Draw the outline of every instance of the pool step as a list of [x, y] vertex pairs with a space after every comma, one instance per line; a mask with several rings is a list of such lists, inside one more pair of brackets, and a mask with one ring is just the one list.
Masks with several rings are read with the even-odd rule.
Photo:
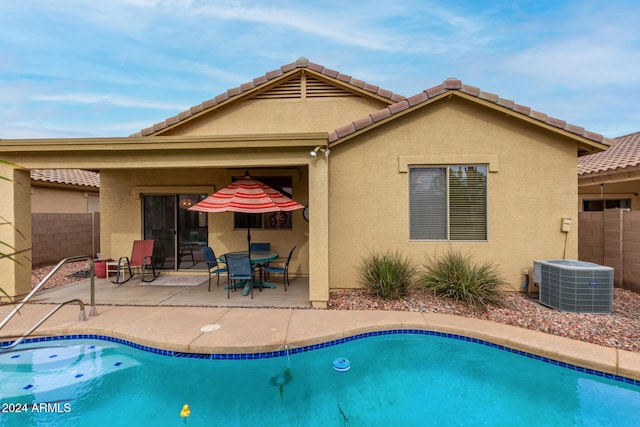
[[138, 361], [128, 356], [105, 352], [105, 347], [92, 344], [68, 346], [22, 349], [6, 353], [0, 354], [0, 400], [4, 401], [8, 400], [26, 402], [51, 402], [74, 399], [88, 390], [92, 382], [112, 373], [124, 370], [139, 365]]

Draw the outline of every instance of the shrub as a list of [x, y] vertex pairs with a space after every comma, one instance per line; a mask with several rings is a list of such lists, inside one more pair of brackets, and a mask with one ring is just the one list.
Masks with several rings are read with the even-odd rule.
[[449, 297], [463, 302], [473, 308], [486, 310], [488, 304], [502, 305], [504, 296], [500, 288], [505, 282], [500, 277], [494, 264], [490, 262], [479, 264], [474, 263], [469, 255], [462, 255], [459, 251], [448, 250], [450, 251], [438, 259], [434, 259], [428, 256], [424, 265], [425, 269], [419, 280], [419, 284], [432, 290], [438, 296]]
[[370, 252], [368, 256], [363, 258], [360, 267], [360, 276], [361, 282], [370, 292], [379, 297], [387, 299], [395, 299], [404, 297], [415, 282], [416, 269], [411, 259], [404, 256], [397, 252], [387, 251], [383, 253], [378, 253]]

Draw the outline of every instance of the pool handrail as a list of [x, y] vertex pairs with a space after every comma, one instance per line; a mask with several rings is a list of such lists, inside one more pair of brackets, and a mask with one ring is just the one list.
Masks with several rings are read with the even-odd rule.
[[74, 303], [78, 303], [80, 306], [80, 312], [79, 321], [83, 321], [87, 320], [84, 307], [85, 305], [83, 301], [79, 299], [73, 299], [59, 304], [54, 308], [30, 329], [13, 342], [6, 346], [0, 347], [0, 351], [11, 349], [15, 347], [22, 342], [47, 320], [56, 312], [62, 307], [67, 304]]
[[[89, 315], [91, 317], [97, 316], [97, 311], [95, 301], [95, 279], [93, 258], [85, 255], [81, 256], [68, 257], [62, 260], [35, 286], [29, 294], [28, 293], [5, 318], [0, 324], [0, 331], [19, 311], [62, 266], [68, 262], [77, 262], [83, 260], [88, 260], [90, 263], [90, 280], [91, 286], [90, 301], [91, 309]], [[33, 330], [28, 333], [31, 333], [62, 306], [68, 303], [80, 301], [81, 308], [81, 312], [84, 312], [84, 303], [76, 298], [63, 303], [42, 319]]]

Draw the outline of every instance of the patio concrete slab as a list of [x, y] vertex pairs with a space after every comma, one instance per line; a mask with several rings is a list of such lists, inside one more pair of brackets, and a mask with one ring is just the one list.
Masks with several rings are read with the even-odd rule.
[[[293, 309], [257, 309], [233, 308], [228, 310], [214, 323], [219, 325], [219, 329], [209, 332], [203, 332], [191, 344], [192, 351], [197, 352], [242, 353], [260, 352], [282, 350], [286, 342], [287, 331], [290, 326]], [[201, 322], [198, 328], [207, 324]]]
[[640, 353], [638, 353], [622, 350], [618, 350], [618, 366], [617, 373], [622, 376], [630, 378], [640, 379], [639, 375], [640, 367]]
[[[115, 284], [106, 279], [95, 279], [95, 300], [98, 305], [180, 306], [256, 307], [310, 308], [307, 276], [292, 278], [291, 285], [285, 292], [281, 284], [276, 281], [277, 289], [264, 288], [261, 292], [258, 288], [254, 289], [254, 298], [243, 296], [241, 292], [232, 292], [230, 298], [227, 298], [227, 291], [222, 283], [217, 287], [214, 281], [209, 292], [207, 276], [203, 275], [201, 284], [197, 286], [158, 286], [151, 284], [141, 285], [139, 279], [135, 278], [130, 281], [120, 285]], [[54, 303], [60, 303], [70, 299], [79, 298], [86, 303], [90, 303], [90, 281], [87, 279], [60, 287], [39, 292], [34, 298], [33, 302]]]

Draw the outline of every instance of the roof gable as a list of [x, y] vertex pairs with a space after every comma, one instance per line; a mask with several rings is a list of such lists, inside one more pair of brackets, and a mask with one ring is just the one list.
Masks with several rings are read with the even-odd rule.
[[335, 130], [329, 134], [329, 143], [334, 144], [358, 134], [378, 125], [389, 121], [406, 113], [425, 106], [435, 101], [452, 94], [464, 96], [468, 99], [478, 102], [485, 103], [496, 108], [503, 109], [514, 116], [529, 120], [552, 129], [566, 132], [581, 138], [587, 143], [580, 146], [584, 151], [602, 151], [613, 141], [606, 139], [603, 135], [587, 131], [583, 128], [552, 117], [494, 94], [482, 91], [478, 88], [464, 84], [459, 80], [451, 77], [440, 84], [394, 104]]
[[578, 160], [578, 175], [584, 175], [592, 173], [604, 172], [627, 168], [635, 167], [640, 165], [640, 132], [635, 133], [619, 137], [615, 139], [613, 146], [606, 151], [581, 157]]
[[371, 98], [390, 104], [406, 99], [405, 97], [322, 66], [310, 62], [305, 58], [300, 58], [296, 62], [283, 66], [238, 87], [230, 89], [215, 97], [141, 131], [131, 136], [145, 136], [160, 135], [167, 131], [214, 110], [229, 103], [247, 99], [258, 99], [340, 97], [358, 96]]

